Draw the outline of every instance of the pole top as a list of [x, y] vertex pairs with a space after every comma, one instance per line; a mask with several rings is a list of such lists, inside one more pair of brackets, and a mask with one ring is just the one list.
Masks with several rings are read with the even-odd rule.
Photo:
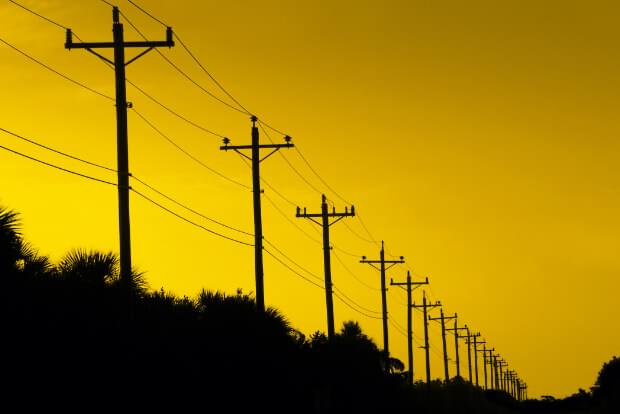
[[258, 120], [257, 116], [253, 115], [252, 114], [251, 118], [250, 118], [252, 123], [255, 124]]
[[325, 194], [322, 194], [322, 203], [326, 203], [327, 199]]
[[120, 12], [117, 6], [113, 6], [113, 23], [120, 23]]

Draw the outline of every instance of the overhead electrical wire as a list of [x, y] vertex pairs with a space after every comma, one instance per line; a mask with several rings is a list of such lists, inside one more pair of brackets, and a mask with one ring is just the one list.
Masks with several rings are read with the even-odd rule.
[[115, 102], [115, 98], [112, 97], [89, 87], [84, 84], [73, 79], [56, 70], [37, 59], [8, 42], [1, 38], [0, 37], [0, 41], [14, 50], [31, 60], [48, 70], [65, 79], [91, 92], [109, 100]]
[[292, 263], [311, 277], [320, 282], [323, 282], [323, 279], [314, 273], [310, 271], [304, 267], [300, 265], [283, 252], [280, 249], [267, 239], [265, 237], [264, 241], [268, 244], [274, 249], [282, 256], [286, 258], [288, 261]]
[[36, 162], [59, 170], [74, 175], [94, 181], [114, 186], [115, 186], [116, 188], [117, 184], [109, 181], [104, 180], [84, 174], [50, 163], [28, 155], [9, 148], [4, 146], [0, 145], [0, 149], [3, 149], [7, 151], [28, 159]]
[[171, 197], [158, 190], [139, 178], [132, 174], [130, 174], [130, 178], [136, 181], [163, 197], [177, 205], [191, 212], [196, 215], [221, 226], [245, 235], [254, 236], [254, 234], [234, 227], [226, 224], [222, 222], [207, 216], [191, 208], [184, 204], [179, 202]]
[[272, 199], [265, 194], [263, 194], [263, 196], [276, 210], [280, 215], [292, 225], [298, 229], [301, 232], [308, 238], [314, 242], [322, 246], [322, 242], [314, 238], [304, 230], [297, 224], [286, 215], [277, 205]]
[[[178, 72], [189, 81], [209, 96], [214, 99], [226, 106], [232, 109], [245, 115], [252, 115], [248, 112], [240, 109], [226, 102], [205, 88], [192, 78], [186, 73], [178, 66], [167, 57], [157, 48], [154, 50], [170, 65]], [[149, 40], [131, 21], [122, 11], [120, 13], [123, 18], [145, 41]]]
[[138, 191], [132, 187], [130, 187], [129, 190], [153, 204], [161, 209], [182, 220], [192, 225], [202, 229], [214, 235], [236, 243], [248, 246], [254, 246], [254, 244], [242, 241], [222, 234], [197, 223], [175, 212], [159, 203], [142, 193]]
[[[253, 114], [237, 100], [233, 95], [229, 93], [217, 79], [212, 75], [183, 41], [175, 31], [174, 36], [192, 59], [202, 70], [217, 86], [225, 94], [236, 104], [243, 110], [241, 111], [216, 97], [216, 99], [235, 110], [246, 114], [247, 115]], [[132, 0], [126, 0], [139, 10], [166, 28], [170, 26], [167, 25], [140, 6]]]
[[53, 152], [74, 160], [105, 170], [116, 173], [119, 172], [115, 169], [111, 168], [92, 162], [83, 159], [55, 149], [40, 143], [34, 140], [30, 139], [1, 127], [0, 126], [0, 131], [4, 132], [15, 137], [32, 144]]
[[332, 283], [332, 287], [333, 291], [341, 295], [345, 298], [351, 303], [358, 307], [360, 309], [370, 313], [379, 315], [381, 312], [374, 311], [367, 308], [361, 305], [352, 299], [334, 285]]
[[348, 273], [358, 282], [362, 285], [369, 289], [373, 291], [379, 291], [382, 289], [372, 287], [360, 279], [346, 266], [342, 260], [335, 251], [332, 251], [332, 252], [337, 260], [342, 266], [345, 270]]
[[[69, 28], [49, 18], [44, 16], [25, 6], [17, 2], [12, 0], [7, 0], [11, 3], [29, 12], [46, 21], [63, 29], [66, 30]], [[74, 36], [80, 40], [81, 40], [74, 32], [73, 34]]]
[[339, 294], [335, 292], [333, 292], [333, 296], [340, 300], [341, 302], [351, 309], [358, 313], [371, 319], [376, 319], [378, 320], [383, 318], [379, 317], [378, 317], [370, 315], [356, 308], [347, 302], [346, 300], [339, 296]]
[[172, 145], [181, 152], [187, 156], [198, 164], [212, 173], [230, 182], [242, 187], [246, 189], [251, 189], [250, 187], [223, 174], [209, 166], [187, 151], [179, 145], [166, 134], [164, 133], [150, 121], [134, 108], [131, 108], [133, 112], [149, 126]]
[[324, 287], [303, 275], [291, 267], [276, 256], [268, 250], [267, 249], [263, 249], [263, 251], [269, 255], [289, 270], [309, 283], [323, 290], [324, 290]]

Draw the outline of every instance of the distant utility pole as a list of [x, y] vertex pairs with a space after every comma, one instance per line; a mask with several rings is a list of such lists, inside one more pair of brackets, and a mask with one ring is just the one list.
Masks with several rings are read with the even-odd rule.
[[404, 283], [395, 283], [391, 278], [390, 285], [395, 286], [407, 285], [407, 309], [408, 349], [408, 381], [411, 386], [413, 383], [414, 374], [413, 370], [414, 368], [413, 361], [413, 338], [412, 315], [412, 294], [413, 286], [428, 284], [429, 282], [427, 277], [424, 282], [412, 282], [409, 270], [407, 273], [407, 281]]
[[440, 309], [440, 318], [433, 318], [429, 316], [429, 320], [441, 320], [442, 331], [442, 335], [443, 353], [444, 361], [445, 381], [448, 382], [449, 380], [449, 375], [448, 358], [446, 342], [446, 333], [445, 320], [449, 320], [458, 318], [456, 313], [452, 316], [448, 317], [444, 316], [443, 309]]
[[482, 350], [479, 350], [479, 352], [482, 352], [483, 356], [484, 379], [484, 390], [488, 389], [488, 384], [487, 363], [487, 353], [493, 351], [493, 349], [486, 349], [486, 345], [483, 341], [482, 343], [484, 344]]
[[490, 389], [494, 389], [494, 383], [495, 385], [494, 376], [494, 371], [493, 356], [494, 348], [488, 350], [485, 352], [489, 352], [487, 357], [485, 353], [485, 363], [488, 363], [489, 367], [490, 378], [489, 381], [490, 385]]
[[502, 391], [507, 392], [506, 383], [506, 378], [504, 370], [504, 368], [508, 366], [508, 363], [504, 360], [503, 359], [499, 361], [498, 362], [500, 373], [500, 387]]
[[478, 359], [477, 355], [478, 352], [477, 345], [486, 343], [486, 341], [477, 341], [477, 338], [481, 335], [478, 333], [474, 338], [474, 350], [475, 370], [475, 386], [479, 386], [478, 365]]
[[478, 333], [472, 334], [466, 324], [465, 327], [467, 330], [467, 335], [462, 336], [463, 338], [467, 338], [466, 340], [468, 355], [468, 364], [469, 382], [473, 385], [472, 370], [471, 349], [471, 339], [481, 335]]
[[[120, 13], [118, 7], [113, 7], [113, 42], [92, 42], [74, 43], [71, 29], [67, 29], [65, 49], [84, 49], [114, 66], [115, 71], [116, 93], [117, 141], [117, 166], [120, 254], [120, 276], [123, 283], [128, 283], [131, 275], [131, 255], [129, 201], [129, 189], [128, 143], [127, 108], [132, 106], [127, 102], [126, 93], [125, 67], [156, 47], [174, 47], [172, 28], [167, 27], [165, 41], [140, 41], [124, 42], [123, 24], [119, 20]], [[126, 62], [125, 61], [125, 48], [148, 48]], [[98, 53], [93, 49], [114, 49], [114, 57], [113, 61]]]
[[[355, 216], [355, 209], [352, 205], [350, 211], [345, 207], [344, 213], [338, 213], [334, 210], [330, 213], [328, 210], [326, 195], [322, 195], [321, 213], [315, 214], [308, 214], [305, 207], [302, 213], [300, 207], [297, 207], [296, 217], [307, 218], [313, 222], [321, 226], [323, 230], [324, 273], [325, 275], [325, 285], [327, 314], [328, 336], [330, 340], [334, 338], [335, 333], [333, 303], [333, 290], [331, 273], [330, 238], [329, 227], [345, 217], [350, 217]], [[320, 217], [321, 222], [314, 219]], [[331, 222], [330, 221], [333, 217], [337, 218]]]
[[462, 336], [458, 334], [459, 330], [467, 330], [467, 328], [465, 327], [458, 327], [458, 319], [456, 314], [455, 312], [454, 323], [454, 328], [446, 328], [447, 331], [454, 331], [455, 348], [456, 360], [456, 376], [460, 378], [460, 361], [459, 352], [458, 339], [460, 338], [464, 338], [467, 336]]
[[[382, 311], [383, 331], [384, 352], [387, 358], [389, 355], [388, 321], [387, 303], [386, 294], [387, 290], [385, 280], [387, 270], [397, 264], [404, 263], [404, 257], [401, 255], [399, 260], [385, 260], [384, 241], [381, 242], [380, 259], [378, 260], [367, 260], [366, 256], [363, 256], [360, 262], [369, 264], [376, 269], [380, 270], [381, 278]], [[374, 265], [380, 264], [379, 269]], [[386, 268], [386, 264], [390, 265]]]
[[426, 368], [426, 379], [427, 385], [430, 385], [431, 378], [430, 363], [430, 350], [428, 330], [428, 311], [427, 309], [441, 306], [440, 300], [435, 303], [431, 304], [427, 303], [426, 298], [425, 292], [423, 292], [423, 305], [415, 305], [415, 303], [411, 306], [414, 308], [423, 308], [424, 325], [425, 343], [424, 350], [425, 348]]
[[[225, 137], [223, 141], [224, 145], [219, 148], [225, 151], [232, 150], [251, 161], [252, 167], [253, 193], [254, 222], [255, 236], [255, 268], [256, 290], [256, 301], [259, 312], [265, 312], [264, 291], [263, 254], [263, 240], [262, 223], [260, 177], [260, 162], [261, 162], [282, 148], [290, 148], [294, 147], [288, 135], [284, 137], [285, 144], [259, 144], [259, 133], [256, 123], [258, 120], [256, 116], [251, 116], [252, 127], [251, 130], [251, 145], [229, 145], [231, 140]], [[270, 153], [261, 158], [260, 155], [260, 149], [273, 149]], [[246, 155], [239, 150], [251, 150], [251, 156]]]

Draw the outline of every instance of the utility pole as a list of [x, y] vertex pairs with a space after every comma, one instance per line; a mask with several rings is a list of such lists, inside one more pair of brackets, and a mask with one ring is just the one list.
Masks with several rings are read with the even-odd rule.
[[413, 385], [414, 372], [413, 371], [414, 367], [413, 362], [413, 334], [412, 311], [412, 294], [413, 286], [428, 284], [429, 282], [427, 276], [424, 282], [412, 282], [409, 270], [407, 273], [407, 279], [406, 283], [396, 283], [390, 278], [390, 285], [395, 286], [407, 285], [407, 318], [408, 340], [408, 381], [410, 385]]
[[[67, 29], [65, 49], [85, 49], [113, 66], [115, 70], [116, 99], [117, 137], [117, 164], [119, 227], [120, 251], [120, 276], [123, 283], [129, 283], [131, 275], [131, 248], [129, 202], [129, 185], [128, 146], [127, 109], [131, 105], [126, 98], [126, 90], [125, 67], [156, 47], [174, 47], [173, 35], [171, 27], [167, 27], [165, 41], [137, 41], [125, 42], [123, 25], [120, 21], [120, 13], [118, 7], [113, 7], [113, 42], [90, 42], [74, 43], [71, 29]], [[125, 48], [148, 48], [126, 62], [125, 59]], [[95, 49], [113, 49], [114, 53], [113, 61], [99, 54]]]
[[500, 390], [499, 372], [498, 369], [498, 359], [499, 355], [497, 354], [495, 355], [493, 355], [493, 369], [495, 377], [495, 388], [496, 390]]
[[478, 351], [483, 352], [483, 357], [484, 377], [484, 390], [488, 389], [488, 385], [487, 364], [487, 352], [491, 352], [495, 349], [486, 349], [486, 344], [483, 344], [483, 349]]
[[[285, 144], [259, 144], [259, 132], [256, 123], [259, 119], [255, 116], [251, 116], [252, 127], [251, 130], [251, 145], [229, 145], [231, 141], [227, 138], [222, 139], [224, 144], [220, 149], [225, 151], [232, 150], [251, 161], [252, 166], [253, 198], [255, 245], [255, 269], [256, 291], [256, 301], [258, 311], [262, 313], [265, 311], [264, 293], [263, 252], [263, 240], [262, 223], [260, 177], [260, 163], [273, 154], [282, 148], [292, 148], [291, 136], [284, 136]], [[273, 149], [270, 153], [261, 158], [260, 155], [260, 149]], [[251, 150], [251, 156], [248, 156], [239, 150]]]
[[445, 381], [448, 382], [449, 380], [449, 375], [448, 358], [446, 342], [446, 333], [445, 320], [456, 319], [457, 315], [456, 313], [452, 316], [448, 317], [444, 316], [443, 309], [440, 309], [440, 318], [433, 318], [429, 316], [429, 320], [441, 320], [442, 334], [443, 353], [444, 361], [444, 367]]
[[[397, 264], [404, 263], [404, 257], [401, 255], [399, 260], [385, 260], [384, 241], [381, 242], [380, 259], [378, 260], [367, 260], [366, 256], [363, 256], [360, 262], [369, 264], [376, 269], [380, 270], [381, 278], [382, 311], [383, 333], [384, 351], [386, 358], [389, 357], [388, 319], [387, 304], [386, 294], [387, 290], [385, 280], [387, 270]], [[379, 268], [375, 267], [377, 263], [381, 266]], [[386, 264], [390, 266], [386, 267]]]
[[[328, 212], [327, 200], [324, 194], [322, 196], [321, 213], [317, 214], [308, 214], [305, 207], [302, 214], [300, 207], [297, 207], [296, 217], [307, 218], [313, 222], [321, 226], [323, 231], [324, 274], [325, 280], [326, 303], [327, 315], [328, 339], [333, 339], [335, 334], [333, 303], [333, 287], [331, 273], [331, 258], [330, 235], [329, 230], [330, 226], [341, 220], [345, 217], [350, 217], [355, 216], [355, 209], [352, 205], [350, 212], [346, 206], [344, 213], [337, 213], [334, 208], [332, 212]], [[321, 222], [314, 219], [321, 217]], [[337, 218], [331, 222], [330, 218]]]
[[476, 333], [478, 334], [474, 336], [474, 350], [475, 370], [475, 386], [479, 386], [478, 366], [478, 362], [477, 351], [478, 353], [477, 345], [486, 343], [485, 341], [477, 342], [477, 339], [480, 335], [480, 333]]
[[467, 338], [466, 341], [468, 353], [468, 360], [469, 382], [473, 385], [472, 372], [471, 348], [471, 339], [480, 336], [480, 334], [478, 333], [472, 334], [469, 330], [469, 329], [466, 324], [465, 327], [467, 331], [467, 335], [462, 336], [462, 337]]
[[500, 373], [500, 387], [502, 391], [507, 392], [506, 385], [506, 377], [505, 375], [504, 368], [508, 366], [508, 363], [504, 360], [503, 359], [499, 361], [498, 362]]
[[489, 366], [490, 380], [490, 389], [494, 389], [495, 380], [494, 379], [494, 370], [493, 357], [494, 347], [493, 349], [487, 350], [488, 354], [488, 357], [485, 356], [487, 362]]
[[455, 314], [454, 328], [446, 328], [447, 331], [454, 331], [455, 348], [456, 360], [456, 376], [460, 378], [460, 361], [459, 352], [458, 339], [460, 338], [464, 338], [467, 336], [462, 336], [458, 334], [459, 330], [467, 330], [467, 328], [465, 327], [458, 327], [458, 321], [456, 313]]
[[430, 385], [431, 378], [430, 363], [430, 350], [428, 330], [428, 311], [427, 309], [441, 306], [441, 303], [438, 301], [433, 304], [427, 303], [426, 298], [425, 292], [423, 292], [423, 305], [415, 305], [415, 303], [411, 306], [414, 308], [423, 308], [424, 325], [425, 343], [424, 350], [425, 348], [426, 370], [426, 379], [427, 385]]

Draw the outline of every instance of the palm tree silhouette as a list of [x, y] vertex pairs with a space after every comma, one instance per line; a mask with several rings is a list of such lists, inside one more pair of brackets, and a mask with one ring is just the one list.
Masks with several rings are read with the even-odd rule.
[[138, 272], [134, 269], [131, 273], [128, 281], [123, 281], [120, 277], [119, 257], [114, 253], [110, 252], [88, 251], [81, 249], [74, 249], [65, 255], [60, 261], [57, 267], [58, 273], [62, 278], [84, 282], [97, 286], [108, 286], [122, 289], [136, 295], [141, 296], [146, 293], [147, 288], [147, 284], [143, 273]]

